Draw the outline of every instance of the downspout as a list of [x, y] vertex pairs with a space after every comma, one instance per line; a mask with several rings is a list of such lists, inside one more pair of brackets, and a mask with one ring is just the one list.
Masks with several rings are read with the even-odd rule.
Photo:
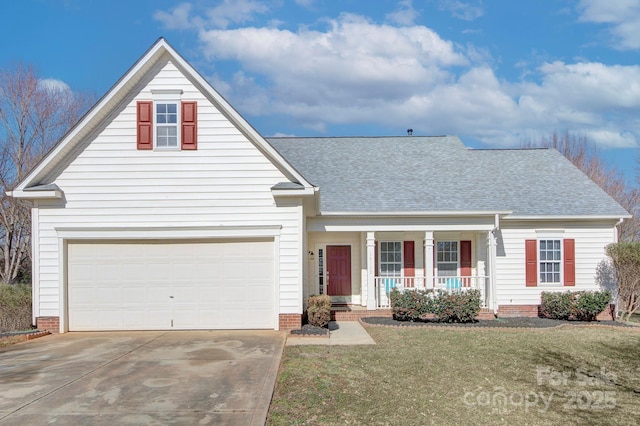
[[492, 263], [491, 266], [490, 285], [492, 302], [494, 314], [497, 318], [498, 312], [497, 299], [495, 278], [496, 264], [496, 245], [497, 241], [496, 234], [500, 227], [499, 219], [499, 215], [495, 213], [494, 223], [494, 227], [491, 232], [491, 236], [492, 240], [490, 246], [491, 252], [490, 254]]
[[614, 243], [618, 243], [619, 242], [619, 238], [618, 227], [624, 222], [624, 218], [620, 218], [614, 227]]

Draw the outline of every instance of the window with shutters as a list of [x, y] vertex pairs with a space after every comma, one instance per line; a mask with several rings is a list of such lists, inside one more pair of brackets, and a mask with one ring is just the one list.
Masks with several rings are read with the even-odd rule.
[[179, 145], [179, 133], [178, 129], [179, 117], [179, 106], [178, 102], [155, 102], [155, 120], [156, 126], [155, 137], [155, 148], [177, 148]]
[[548, 283], [561, 284], [562, 247], [561, 240], [557, 239], [544, 239], [538, 241], [539, 253], [539, 283]]

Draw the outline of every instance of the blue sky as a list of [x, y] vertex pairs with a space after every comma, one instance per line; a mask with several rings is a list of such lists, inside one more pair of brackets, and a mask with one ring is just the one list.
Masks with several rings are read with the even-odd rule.
[[497, 0], [272, 0], [228, 0], [177, 2], [162, 0], [25, 0], [1, 2], [0, 68], [20, 60], [35, 65], [43, 77], [60, 81], [74, 90], [89, 91], [101, 97], [159, 36], [164, 36], [263, 135], [400, 135], [412, 127], [415, 135], [455, 134], [471, 147], [519, 147], [523, 141], [539, 139], [555, 131], [570, 131], [597, 143], [608, 160], [634, 178], [640, 136], [640, 0], [551, 0], [529, 1]]

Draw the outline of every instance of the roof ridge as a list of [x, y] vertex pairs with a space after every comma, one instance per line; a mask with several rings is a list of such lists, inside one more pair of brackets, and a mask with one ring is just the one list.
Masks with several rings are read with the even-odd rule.
[[400, 135], [382, 136], [378, 135], [372, 136], [366, 136], [362, 135], [360, 136], [265, 136], [266, 139], [372, 139], [405, 138], [416, 138], [420, 139], [427, 138], [439, 138], [456, 137], [451, 135], [422, 135], [424, 136], [416, 135], [409, 136], [407, 135]]

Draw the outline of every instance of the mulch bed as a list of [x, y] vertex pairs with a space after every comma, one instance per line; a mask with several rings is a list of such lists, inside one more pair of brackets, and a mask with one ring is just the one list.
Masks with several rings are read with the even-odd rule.
[[301, 329], [295, 329], [290, 331], [290, 335], [297, 337], [329, 337], [329, 328], [324, 328], [318, 327], [307, 324], [304, 324]]
[[404, 327], [446, 327], [469, 328], [550, 328], [566, 325], [599, 325], [621, 327], [634, 327], [625, 323], [613, 321], [596, 321], [590, 322], [557, 320], [545, 318], [525, 317], [501, 318], [490, 320], [477, 320], [471, 323], [443, 323], [432, 321], [421, 321], [417, 322], [403, 321], [397, 321], [390, 317], [364, 317], [360, 319], [364, 324], [374, 325]]

